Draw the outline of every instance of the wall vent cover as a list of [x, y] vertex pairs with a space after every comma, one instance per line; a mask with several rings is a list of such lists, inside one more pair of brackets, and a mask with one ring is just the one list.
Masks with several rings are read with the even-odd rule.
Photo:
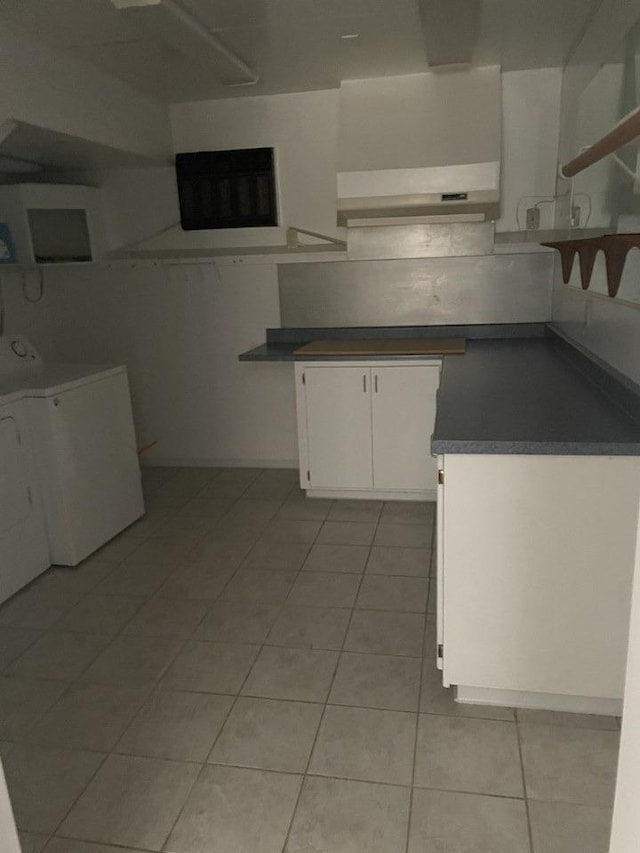
[[278, 225], [274, 156], [274, 148], [253, 148], [203, 152], [183, 153], [176, 154], [176, 168], [182, 229], [187, 230], [201, 230], [272, 226]]

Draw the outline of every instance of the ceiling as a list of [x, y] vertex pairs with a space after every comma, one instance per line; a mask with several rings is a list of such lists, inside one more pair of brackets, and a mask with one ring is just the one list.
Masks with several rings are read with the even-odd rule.
[[456, 45], [476, 65], [499, 64], [506, 70], [562, 66], [601, 0], [176, 0], [197, 18], [205, 27], [257, 72], [258, 84], [238, 88], [222, 84], [213, 69], [173, 48], [152, 32], [137, 19], [108, 0], [0, 0], [0, 20], [103, 70], [153, 96], [170, 102], [334, 88], [347, 79], [416, 73], [429, 69], [428, 56], [443, 44], [454, 58]]

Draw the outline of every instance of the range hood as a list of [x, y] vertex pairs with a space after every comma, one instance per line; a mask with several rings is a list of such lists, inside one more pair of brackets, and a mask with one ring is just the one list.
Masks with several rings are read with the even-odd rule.
[[347, 81], [341, 84], [338, 154], [338, 224], [351, 226], [404, 224], [420, 222], [483, 222], [498, 217], [501, 146], [501, 76], [498, 66], [469, 70], [443, 71], [403, 76]]

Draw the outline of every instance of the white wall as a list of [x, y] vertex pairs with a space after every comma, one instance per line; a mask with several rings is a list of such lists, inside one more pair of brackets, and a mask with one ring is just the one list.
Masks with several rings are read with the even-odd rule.
[[[502, 75], [502, 94], [503, 98], [502, 129], [501, 215], [496, 224], [496, 231], [519, 231], [517, 210], [519, 210], [520, 227], [525, 228], [526, 208], [535, 204], [535, 200], [527, 197], [554, 196], [556, 184], [562, 69], [538, 69], [540, 70], [507, 72]], [[544, 204], [540, 206], [541, 228], [552, 228], [554, 205]]]
[[14, 817], [3, 768], [0, 761], [0, 849], [5, 853], [21, 853], [21, 846], [19, 841]]
[[146, 156], [167, 157], [170, 152], [170, 139], [168, 113], [166, 106], [90, 66], [77, 61], [67, 55], [45, 46], [25, 35], [11, 30], [4, 23], [0, 29], [0, 55], [2, 59], [2, 85], [0, 91], [0, 122], [10, 119], [19, 120]]
[[279, 205], [279, 228], [221, 230], [216, 232], [175, 232], [171, 245], [192, 246], [281, 245], [285, 243], [285, 227], [294, 226], [338, 236], [343, 232], [336, 225], [336, 163], [338, 120], [338, 90], [179, 104], [170, 107], [175, 152], [251, 147], [275, 147]]
[[[338, 147], [339, 89], [314, 92], [172, 105], [171, 113], [175, 151], [192, 151], [235, 147], [274, 146], [277, 154], [281, 221], [283, 225], [294, 225], [342, 237], [345, 230], [337, 228], [335, 200]], [[555, 191], [562, 73], [559, 68], [503, 73], [501, 206], [502, 214], [496, 225], [499, 231], [517, 230], [516, 207], [524, 196], [553, 196]], [[172, 245], [178, 246], [215, 245], [283, 244], [285, 235], [278, 229], [244, 229], [205, 235], [197, 232], [172, 234]], [[552, 207], [541, 207], [541, 227], [552, 223]], [[523, 201], [520, 205], [522, 213], [527, 205]]]
[[[579, 264], [576, 257], [569, 288], [562, 283], [559, 261], [556, 265], [552, 312], [553, 321], [568, 335], [635, 382], [640, 384], [640, 253], [633, 251], [628, 256], [618, 298], [612, 299], [606, 295], [606, 273], [602, 253], [597, 258], [589, 291], [586, 295], [580, 288]], [[624, 304], [624, 298], [638, 300], [638, 305]]]
[[[553, 296], [552, 316], [555, 323], [573, 338], [635, 382], [640, 382], [640, 254], [634, 250], [628, 257], [618, 297], [614, 300], [607, 297], [606, 274], [602, 253], [597, 258], [589, 291], [581, 291], [578, 262], [576, 257], [569, 288], [562, 282], [560, 263], [556, 263]], [[577, 138], [577, 115], [580, 96], [587, 89], [601, 66], [609, 61], [626, 34], [640, 16], [640, 0], [604, 0], [564, 72], [563, 82], [560, 136], [560, 162], [574, 157], [581, 142]], [[598, 127], [597, 95], [594, 95], [590, 113], [591, 126]], [[611, 103], [602, 97], [601, 110], [605, 119], [610, 115]], [[568, 192], [569, 182], [559, 181], [559, 192]]]
[[[292, 365], [238, 363], [237, 354], [264, 341], [265, 327], [280, 325], [276, 265], [270, 264], [236, 267], [211, 264], [169, 267], [119, 264], [108, 268], [61, 268], [46, 272], [46, 297], [39, 310], [23, 304], [17, 283], [11, 286], [7, 328], [32, 334], [38, 344], [64, 361], [125, 362], [129, 368], [139, 443], [160, 442], [147, 461], [233, 462], [239, 464], [294, 464], [297, 455]], [[282, 223], [340, 235], [335, 223], [335, 193], [338, 120], [338, 91], [331, 91], [177, 105], [171, 111], [175, 150], [203, 150], [228, 147], [275, 146], [278, 156]], [[156, 169], [147, 171], [125, 170], [99, 176], [105, 192], [110, 246], [133, 242], [178, 220], [178, 210], [173, 170]], [[526, 174], [520, 175], [521, 152], [534, 149], [529, 109], [553, 93], [556, 74], [547, 70], [529, 75], [506, 75], [507, 104], [529, 102], [516, 121], [505, 114], [505, 188], [508, 210], [511, 196], [546, 192], [548, 147]], [[161, 237], [159, 244], [224, 245], [284, 242], [284, 228], [223, 232], [180, 232], [178, 239]], [[51, 316], [51, 341], [47, 340], [46, 310]]]
[[[46, 358], [53, 358], [54, 354], [46, 271], [31, 270], [20, 272], [4, 269], [0, 265], [0, 289], [5, 311], [5, 333], [22, 333], [29, 337]], [[43, 272], [44, 294], [42, 299], [34, 303], [27, 302], [23, 294], [25, 288], [29, 299], [37, 299], [40, 291], [40, 283], [39, 272]]]
[[576, 122], [579, 96], [593, 78], [602, 64], [610, 61], [625, 34], [640, 16], [640, 0], [602, 0], [568, 62], [563, 76], [562, 99], [562, 117], [559, 148], [560, 162], [564, 163], [576, 155], [575, 142]]
[[640, 836], [640, 812], [639, 803], [640, 781], [640, 537], [636, 544], [636, 552], [634, 586], [631, 613], [631, 627], [627, 662], [622, 732], [610, 853], [637, 853]]
[[175, 170], [173, 166], [135, 169], [121, 169], [95, 173], [90, 176], [95, 183], [101, 187], [104, 208], [105, 238], [108, 250], [117, 249], [137, 243], [179, 223], [179, 208]]
[[89, 272], [80, 269], [54, 270], [47, 281], [56, 356], [59, 360], [98, 363], [125, 363], [129, 370], [138, 445], [158, 441], [158, 445], [144, 460], [192, 464], [294, 465], [297, 458], [293, 372], [292, 364], [263, 364], [239, 363], [237, 354], [264, 341], [265, 326], [279, 326], [278, 290], [275, 267], [224, 267], [218, 270], [213, 264], [161, 266], [142, 264], [135, 269], [123, 264]]

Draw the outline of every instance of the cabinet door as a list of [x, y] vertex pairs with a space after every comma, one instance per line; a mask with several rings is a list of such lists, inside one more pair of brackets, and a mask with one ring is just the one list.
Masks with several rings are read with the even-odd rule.
[[305, 367], [306, 410], [307, 424], [309, 482], [310, 488], [372, 488], [371, 402], [370, 387], [370, 371], [367, 367]]
[[444, 683], [472, 687], [618, 700], [623, 694], [640, 486], [640, 461], [637, 457], [450, 454], [444, 458]]
[[16, 422], [13, 417], [0, 417], [0, 535], [27, 519], [31, 512], [31, 507], [27, 474], [27, 468], [22, 449], [20, 436]]
[[374, 487], [381, 489], [410, 490], [436, 490], [437, 464], [430, 452], [430, 443], [435, 421], [436, 395], [439, 383], [440, 367], [436, 365], [402, 365], [372, 369], [373, 448]]
[[33, 478], [28, 449], [20, 435], [17, 422], [12, 415], [6, 416], [0, 415], [0, 602], [7, 599], [48, 567], [48, 550], [43, 521], [40, 516], [35, 487], [32, 488]]
[[[436, 537], [436, 575], [435, 579], [436, 587], [436, 643], [437, 647], [435, 651], [437, 669], [443, 670], [443, 658], [442, 653], [444, 641], [444, 487], [445, 476], [444, 465], [445, 456], [437, 456], [437, 512], [435, 533]], [[433, 576], [429, 583], [434, 583]], [[442, 477], [438, 475], [442, 471]], [[446, 682], [444, 686], [450, 686]], [[428, 649], [427, 654], [431, 653]]]

